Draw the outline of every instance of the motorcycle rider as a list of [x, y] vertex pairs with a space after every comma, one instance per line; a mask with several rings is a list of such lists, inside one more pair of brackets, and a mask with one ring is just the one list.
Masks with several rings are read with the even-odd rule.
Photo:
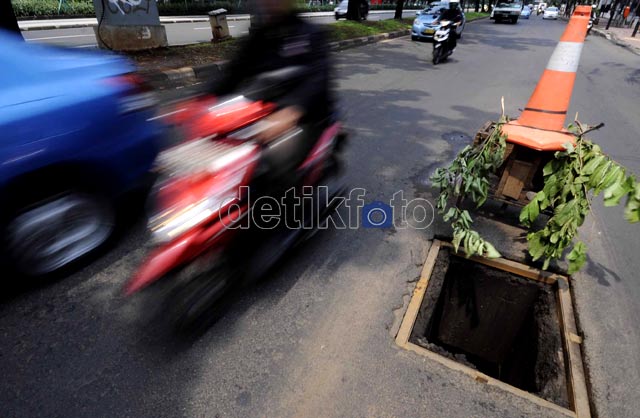
[[462, 24], [462, 15], [459, 9], [459, 3], [455, 2], [450, 2], [448, 8], [442, 8], [439, 20], [442, 21], [450, 21], [454, 24], [451, 27], [451, 32], [448, 41], [449, 45], [448, 46], [450, 51], [453, 51], [457, 45], [457, 37], [456, 28]]
[[306, 22], [297, 16], [295, 10], [296, 0], [254, 0], [253, 5], [259, 26], [252, 31], [236, 56], [226, 68], [225, 75], [210, 88], [210, 92], [216, 95], [223, 95], [237, 91], [243, 83], [249, 81], [260, 74], [289, 67], [299, 66], [303, 68], [303, 74], [298, 74], [295, 81], [285, 93], [275, 99], [278, 109], [266, 118], [268, 128], [258, 134], [257, 140], [267, 144], [297, 126], [305, 127], [305, 134], [300, 138], [296, 138], [297, 142], [294, 147], [284, 147], [289, 154], [283, 159], [290, 162], [289, 170], [303, 159], [310, 150], [322, 129], [323, 124], [330, 118], [333, 109], [330, 88], [330, 68], [328, 44], [324, 29]]

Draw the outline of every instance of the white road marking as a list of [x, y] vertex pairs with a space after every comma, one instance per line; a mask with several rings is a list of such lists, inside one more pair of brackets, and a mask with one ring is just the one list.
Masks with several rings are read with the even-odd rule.
[[[210, 25], [209, 27], [204, 27], [192, 28], [195, 30], [209, 30], [211, 29]], [[229, 26], [230, 29], [233, 28], [237, 27], [235, 26]]]
[[58, 36], [48, 37], [36, 38], [26, 39], [26, 41], [35, 41], [43, 40], [60, 39], [67, 38], [88, 37], [93, 37], [96, 35], [92, 34], [84, 34], [82, 35], [68, 35]]

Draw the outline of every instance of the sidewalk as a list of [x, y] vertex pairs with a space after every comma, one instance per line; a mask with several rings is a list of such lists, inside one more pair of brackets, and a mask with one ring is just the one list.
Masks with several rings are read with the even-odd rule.
[[631, 37], [635, 24], [630, 28], [618, 28], [613, 26], [606, 30], [606, 20], [601, 19], [598, 26], [593, 26], [593, 32], [598, 35], [604, 37], [617, 45], [621, 46], [639, 55], [640, 55], [640, 30], [636, 35], [636, 37]]

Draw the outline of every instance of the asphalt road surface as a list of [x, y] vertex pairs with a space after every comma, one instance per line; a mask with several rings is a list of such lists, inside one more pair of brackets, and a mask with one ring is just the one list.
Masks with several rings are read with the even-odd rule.
[[[34, 30], [24, 31], [23, 36], [29, 42], [40, 42], [60, 46], [83, 48], [97, 47], [93, 26], [80, 28]], [[212, 36], [211, 29], [208, 21], [192, 23], [169, 23], [165, 25], [169, 45], [179, 45], [210, 41]], [[249, 20], [241, 20], [233, 21], [228, 21], [231, 35], [235, 37], [245, 36], [249, 30]], [[312, 23], [327, 24], [336, 22], [334, 16], [323, 16], [308, 18]], [[379, 13], [373, 13], [369, 14], [369, 20], [376, 20], [389, 19], [393, 17], [393, 11]], [[415, 15], [415, 11], [404, 11], [404, 17], [410, 17]]]
[[[188, 347], [177, 347], [140, 322], [135, 304], [124, 301], [119, 290], [143, 257], [144, 221], [137, 222], [110, 252], [74, 276], [4, 300], [0, 308], [0, 402], [3, 417], [64, 417], [126, 416], [137, 417], [295, 417], [306, 416], [339, 417], [552, 417], [561, 415], [396, 347], [393, 337], [429, 245], [431, 230], [391, 229], [327, 230], [318, 234], [264, 281], [235, 302], [232, 308], [206, 335]], [[500, 114], [500, 96], [504, 96], [508, 114], [515, 115], [525, 104], [566, 24], [560, 21], [533, 20], [497, 25], [485, 20], [469, 24], [452, 58], [434, 68], [430, 62], [431, 45], [402, 38], [341, 52], [336, 56], [339, 97], [354, 135], [347, 151], [347, 178], [350, 186], [367, 188], [367, 201], [388, 199], [401, 189], [407, 197], [431, 197], [426, 178], [433, 169], [446, 163], [466, 142], [452, 139], [451, 133], [471, 136], [484, 123]], [[576, 276], [574, 287], [595, 411], [600, 417], [633, 417], [640, 409], [637, 389], [640, 385], [640, 337], [636, 319], [640, 317], [640, 269], [638, 225], [626, 225], [619, 210], [596, 206], [596, 215], [584, 231], [592, 256], [585, 272]], [[605, 151], [640, 174], [640, 122], [637, 105], [640, 94], [639, 58], [601, 38], [590, 37], [585, 44], [570, 113], [580, 112], [580, 120], [591, 123], [606, 122], [606, 128], [593, 134]]]

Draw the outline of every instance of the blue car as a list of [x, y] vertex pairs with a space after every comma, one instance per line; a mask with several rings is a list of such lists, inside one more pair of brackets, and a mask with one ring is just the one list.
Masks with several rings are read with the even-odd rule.
[[527, 19], [529, 19], [531, 14], [531, 10], [528, 6], [524, 6], [520, 15], [520, 18]]
[[154, 104], [152, 93], [141, 88], [141, 84], [132, 73], [133, 66], [118, 56], [27, 44], [8, 32], [0, 32], [0, 155], [0, 261], [23, 275], [38, 276], [57, 272], [102, 247], [112, 236], [123, 198], [131, 192], [145, 189], [151, 168], [158, 152], [164, 128], [153, 120]]
[[[439, 18], [442, 11], [449, 8], [449, 2], [433, 2], [424, 10], [417, 12], [416, 17], [413, 23], [411, 37], [413, 41], [422, 40], [432, 40], [436, 31], [440, 28]], [[456, 26], [456, 36], [460, 38], [464, 29], [466, 21], [465, 15], [459, 5], [456, 8], [459, 15], [460, 24]]]

